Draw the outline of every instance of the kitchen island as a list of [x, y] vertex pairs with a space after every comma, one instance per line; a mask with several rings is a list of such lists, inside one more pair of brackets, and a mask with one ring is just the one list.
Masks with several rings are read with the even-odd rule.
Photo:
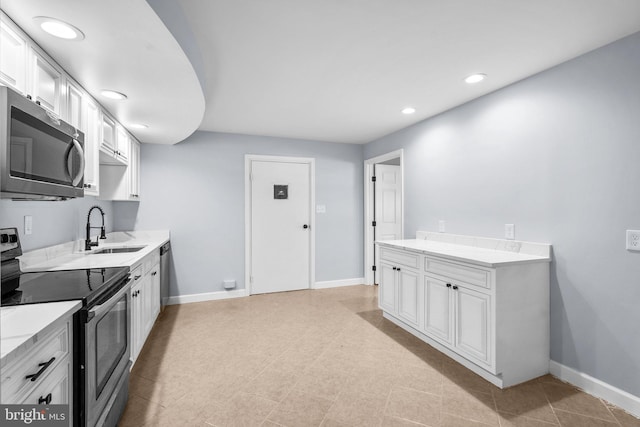
[[549, 268], [551, 245], [544, 244], [433, 233], [419, 232], [416, 239], [377, 242], [377, 269], [379, 276], [379, 305], [386, 318], [457, 361], [499, 387], [508, 387], [545, 374], [549, 372]]

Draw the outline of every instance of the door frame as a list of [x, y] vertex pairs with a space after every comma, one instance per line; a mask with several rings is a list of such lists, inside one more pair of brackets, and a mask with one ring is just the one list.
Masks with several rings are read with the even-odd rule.
[[399, 149], [394, 151], [371, 158], [364, 161], [364, 273], [366, 285], [374, 285], [374, 275], [371, 266], [375, 264], [374, 253], [373, 248], [374, 242], [372, 222], [375, 208], [374, 203], [374, 191], [372, 179], [374, 175], [374, 165], [380, 163], [400, 157], [401, 191], [401, 196], [402, 200], [401, 207], [401, 235], [404, 236], [404, 208], [405, 198], [404, 194], [405, 190], [404, 179], [404, 166], [403, 149]]
[[310, 240], [309, 257], [309, 289], [315, 288], [315, 184], [315, 158], [277, 156], [245, 154], [245, 283], [246, 295], [250, 297], [252, 289], [251, 274], [252, 261], [251, 257], [252, 241], [252, 223], [251, 210], [252, 206], [251, 187], [251, 165], [252, 161], [270, 162], [279, 163], [298, 163], [309, 164], [310, 168], [309, 172], [310, 174], [309, 186], [310, 202], [309, 210], [310, 214], [309, 223]]

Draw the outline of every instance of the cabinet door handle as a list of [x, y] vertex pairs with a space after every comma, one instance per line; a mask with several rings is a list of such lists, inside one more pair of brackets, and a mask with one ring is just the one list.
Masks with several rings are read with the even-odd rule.
[[459, 287], [454, 285], [453, 288], [453, 290], [457, 290], [458, 288]]
[[401, 271], [401, 270], [398, 266], [397, 271]]
[[152, 272], [152, 276], [153, 276], [157, 275], [157, 271], [153, 271], [155, 272]]
[[136, 275], [135, 277], [134, 275], [134, 280], [137, 280], [141, 278], [141, 275]]
[[43, 399], [42, 395], [38, 400], [38, 404], [50, 404], [50, 403], [52, 399], [52, 394], [50, 393], [45, 397]]
[[447, 282], [446, 287], [451, 288], [452, 286], [449, 282], [448, 284]]
[[36, 381], [43, 372], [55, 361], [55, 357], [53, 357], [47, 362], [41, 363], [39, 364], [40, 368], [38, 372], [34, 374], [27, 375], [24, 379], [29, 379], [32, 381]]
[[393, 267], [393, 270], [397, 270], [397, 267]]

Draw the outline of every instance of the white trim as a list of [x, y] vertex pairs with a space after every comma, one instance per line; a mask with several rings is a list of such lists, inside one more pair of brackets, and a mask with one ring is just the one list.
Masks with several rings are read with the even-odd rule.
[[552, 360], [550, 363], [550, 373], [555, 376], [564, 381], [572, 384], [588, 393], [605, 400], [623, 409], [636, 417], [640, 418], [640, 397], [631, 394], [627, 392], [595, 378], [566, 366]]
[[236, 298], [248, 296], [248, 293], [246, 289], [236, 289], [238, 290], [227, 291], [223, 291], [185, 295], [168, 297], [165, 304], [169, 305], [184, 304], [189, 303], [209, 301]]
[[364, 283], [368, 285], [374, 285], [374, 276], [371, 267], [375, 262], [372, 249], [374, 244], [373, 231], [371, 225], [374, 207], [373, 204], [373, 187], [371, 179], [373, 175], [373, 167], [376, 163], [380, 163], [400, 157], [401, 183], [401, 195], [402, 199], [401, 208], [401, 233], [404, 237], [404, 207], [405, 201], [404, 166], [403, 149], [399, 149], [364, 161], [364, 257], [364, 269], [365, 279]]
[[305, 163], [310, 165], [310, 204], [309, 208], [310, 216], [309, 220], [310, 230], [310, 250], [309, 254], [310, 258], [309, 285], [309, 289], [312, 289], [315, 279], [315, 205], [316, 201], [315, 196], [315, 158], [292, 157], [276, 156], [246, 154], [245, 157], [245, 287], [247, 295], [251, 295], [251, 238], [252, 234], [251, 225], [251, 161], [295, 163]]
[[313, 289], [323, 289], [339, 287], [347, 286], [360, 285], [364, 284], [364, 277], [359, 278], [345, 279], [329, 281], [325, 281], [315, 282]]

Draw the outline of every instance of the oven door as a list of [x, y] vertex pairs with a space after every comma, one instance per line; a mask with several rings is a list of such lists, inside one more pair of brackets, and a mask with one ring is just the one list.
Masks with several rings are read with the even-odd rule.
[[130, 315], [130, 285], [128, 281], [117, 293], [89, 310], [85, 327], [85, 396], [84, 394], [86, 426], [95, 426], [102, 413], [109, 410], [108, 405], [113, 394], [117, 392], [117, 386], [122, 375], [128, 368], [130, 353], [129, 345]]

